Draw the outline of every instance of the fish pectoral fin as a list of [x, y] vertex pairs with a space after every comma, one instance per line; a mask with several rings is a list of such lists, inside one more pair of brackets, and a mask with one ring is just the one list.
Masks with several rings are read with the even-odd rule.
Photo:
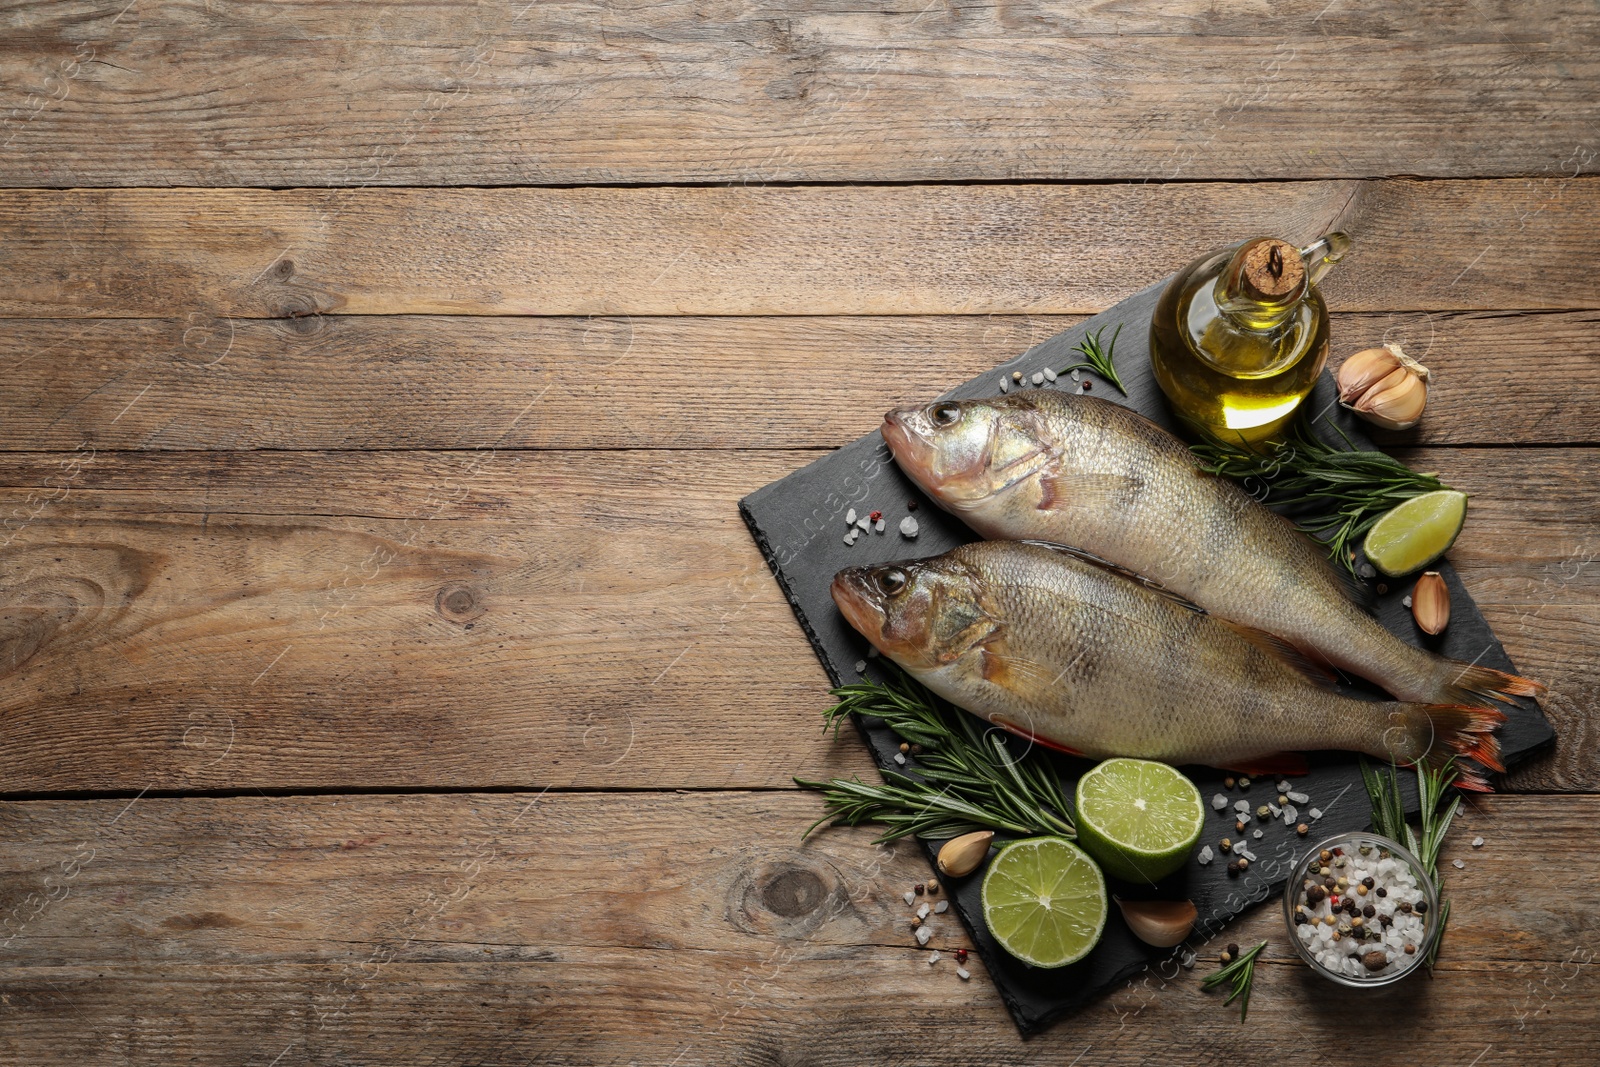
[[1064, 472], [1058, 470], [1041, 474], [1039, 480], [1041, 494], [1037, 510], [1044, 511], [1059, 508], [1097, 508], [1114, 506], [1129, 499], [1143, 487], [1142, 480], [1125, 475], [1097, 472]]
[[1133, 581], [1198, 614], [1208, 614], [1199, 605], [1164, 586], [1160, 582], [1082, 549], [1054, 542], [1026, 538], [1021, 543], [1062, 553]]
[[1264, 777], [1272, 775], [1287, 775], [1292, 776], [1305, 775], [1310, 771], [1307, 759], [1303, 754], [1294, 752], [1280, 752], [1238, 761], [1231, 761], [1218, 769], [1254, 777]]
[[1033, 743], [1052, 750], [1076, 757], [1083, 757], [1083, 753], [1014, 724], [1002, 716], [990, 716], [990, 721], [1008, 731]]
[[1255, 627], [1219, 618], [1218, 622], [1247, 640], [1252, 644], [1293, 668], [1308, 680], [1322, 687], [1332, 689], [1337, 685], [1337, 675], [1327, 664], [1291, 643], [1273, 634]]

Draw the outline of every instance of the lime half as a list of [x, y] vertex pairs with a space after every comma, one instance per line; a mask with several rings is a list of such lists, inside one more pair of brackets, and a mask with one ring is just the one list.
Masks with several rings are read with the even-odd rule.
[[1038, 837], [1006, 844], [991, 860], [982, 882], [981, 891], [984, 919], [992, 935], [1007, 952], [1026, 963], [1043, 968], [1060, 968], [1084, 958], [1100, 939], [1108, 914], [1108, 896], [1102, 872], [1084, 851], [1061, 837]]
[[1204, 818], [1202, 799], [1194, 784], [1167, 764], [1121, 757], [1102, 762], [1079, 779], [1075, 797], [1078, 840], [1110, 875], [1131, 882], [1154, 882], [1180, 869], [1202, 833]]
[[1367, 533], [1364, 545], [1365, 555], [1379, 571], [1388, 577], [1398, 577], [1412, 573], [1434, 562], [1452, 546], [1463, 527], [1467, 508], [1467, 495], [1456, 490], [1437, 490], [1406, 500], [1380, 517]]

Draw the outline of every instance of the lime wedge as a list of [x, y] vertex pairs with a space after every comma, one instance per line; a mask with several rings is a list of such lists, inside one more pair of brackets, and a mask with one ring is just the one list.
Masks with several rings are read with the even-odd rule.
[[1119, 758], [1102, 762], [1079, 779], [1075, 795], [1078, 841], [1110, 875], [1130, 882], [1154, 882], [1180, 869], [1201, 834], [1205, 817], [1198, 789], [1183, 775], [1166, 764], [1142, 760]]
[[991, 861], [982, 882], [981, 893], [985, 921], [992, 935], [1009, 954], [1035, 967], [1060, 968], [1084, 958], [1100, 939], [1108, 914], [1108, 897], [1103, 874], [1086, 853], [1071, 842], [1059, 837], [1037, 837], [1014, 842], [1003, 847]]
[[1437, 560], [1452, 546], [1463, 527], [1467, 508], [1467, 495], [1454, 490], [1438, 490], [1406, 500], [1380, 517], [1367, 533], [1363, 550], [1377, 570], [1389, 577], [1399, 577], [1419, 570]]

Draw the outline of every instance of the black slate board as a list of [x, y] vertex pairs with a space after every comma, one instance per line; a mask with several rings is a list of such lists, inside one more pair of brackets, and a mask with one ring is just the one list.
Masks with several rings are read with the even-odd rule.
[[[856, 680], [855, 663], [866, 659], [868, 676], [875, 672], [868, 645], [840, 616], [828, 593], [832, 576], [846, 566], [936, 555], [976, 537], [957, 520], [934, 506], [896, 467], [880, 434], [875, 432], [742, 499], [741, 512], [834, 684]], [[1122, 896], [1194, 900], [1201, 916], [1191, 945], [1199, 945], [1252, 904], [1278, 895], [1291, 867], [1308, 847], [1325, 838], [1369, 825], [1369, 808], [1355, 757], [1346, 753], [1316, 753], [1310, 775], [1294, 779], [1292, 788], [1312, 797], [1299, 811], [1315, 827], [1304, 840], [1280, 822], [1253, 823], [1265, 836], [1247, 842], [1257, 858], [1243, 876], [1228, 876], [1224, 861], [1202, 866], [1195, 861], [1158, 887], [1112, 886]], [[1081, 1007], [1171, 953], [1146, 947], [1131, 935], [1114, 906], [1104, 937], [1087, 959], [1059, 971], [1042, 971], [1020, 964], [997, 947], [983, 924], [976, 876], [945, 885], [1020, 1031], [1026, 1036]], [[944, 394], [952, 399], [996, 395], [1001, 377], [1079, 363], [1071, 350], [1089, 330], [1122, 328], [1116, 344], [1117, 369], [1130, 394], [1125, 398], [1094, 377], [1094, 394], [1124, 403], [1170, 429], [1176, 428], [1147, 362], [1149, 318], [1163, 282], [1038, 345], [995, 370]], [[1440, 564], [1452, 596], [1452, 620], [1445, 633], [1431, 639], [1417, 629], [1402, 601], [1411, 583], [1399, 582], [1378, 599], [1377, 616], [1393, 633], [1453, 658], [1514, 672], [1514, 667], [1448, 563]], [[1533, 700], [1520, 700], [1508, 713], [1500, 738], [1508, 767], [1554, 740], [1554, 732]], [[1254, 806], [1276, 798], [1273, 782], [1263, 780], [1247, 793], [1222, 790], [1222, 772], [1209, 768], [1185, 768], [1208, 802], [1207, 844], [1236, 834], [1232, 816], [1212, 813], [1209, 800], [1220, 791]], [[1309, 402], [1312, 413], [1327, 413], [1359, 448], [1373, 448], [1354, 419], [1336, 405], [1334, 385], [1326, 372]], [[892, 766], [900, 739], [876, 720], [857, 723], [880, 767]], [[888, 532], [863, 536], [853, 547], [843, 543], [845, 513], [882, 509]], [[910, 500], [918, 500], [919, 537], [907, 541], [896, 530]], [[1090, 765], [1063, 757], [1059, 763], [1068, 783]], [[1347, 691], [1379, 698], [1378, 691], [1357, 681]], [[1064, 376], [1056, 388], [1073, 389], [1077, 385]], [[1319, 821], [1305, 814], [1313, 806], [1323, 811]]]

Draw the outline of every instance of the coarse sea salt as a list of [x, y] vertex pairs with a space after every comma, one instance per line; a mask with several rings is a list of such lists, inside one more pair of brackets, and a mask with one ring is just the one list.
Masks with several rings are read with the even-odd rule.
[[916, 899], [915, 891], [911, 890], [907, 890], [903, 895], [903, 898], [908, 906], [914, 904]]
[[915, 936], [919, 945], [925, 946], [931, 938], [932, 934], [930, 927], [926, 925], [921, 925], [916, 930]]
[[931, 965], [935, 964], [942, 958], [941, 954], [938, 950], [934, 950], [927, 958], [927, 963]]
[[1319, 809], [1314, 807], [1309, 809], [1308, 814], [1311, 819], [1318, 820], [1322, 817], [1322, 811]]
[[[1296, 936], [1321, 966], [1330, 971], [1355, 980], [1386, 978], [1420, 963], [1428, 919], [1414, 911], [1417, 903], [1426, 900], [1410, 867], [1394, 857], [1384, 857], [1375, 849], [1363, 857], [1357, 848], [1346, 845], [1344, 875], [1354, 884], [1367, 877], [1374, 878], [1374, 888], [1384, 888], [1386, 896], [1369, 895], [1361, 899], [1375, 910], [1372, 916], [1361, 915], [1362, 925], [1356, 926], [1354, 917], [1333, 910], [1331, 895], [1312, 905], [1305, 887], [1298, 895], [1298, 909], [1305, 911], [1308, 922], [1295, 925]], [[1384, 952], [1384, 965], [1375, 969], [1365, 966], [1364, 958], [1373, 951]], [[1412, 955], [1403, 951], [1408, 943], [1416, 948]], [[1326, 918], [1335, 916], [1335, 926], [1327, 925]], [[1385, 917], [1392, 924], [1386, 927], [1380, 924]]]
[[946, 900], [941, 900], [935, 905], [933, 910], [935, 914], [944, 914], [948, 909], [950, 903]]
[[916, 916], [921, 919], [925, 919], [929, 914], [931, 909], [929, 904], [924, 901], [917, 909]]
[[1214, 810], [1221, 811], [1227, 807], [1228, 801], [1226, 795], [1218, 793], [1212, 799], [1212, 805]]
[[969, 971], [962, 967], [958, 967], [956, 973], [964, 981], [970, 979], [971, 976]]
[[854, 525], [857, 520], [857, 510], [851, 507], [847, 512], [845, 518], [845, 522], [849, 525]]
[[1201, 865], [1206, 865], [1212, 862], [1214, 855], [1212, 848], [1209, 845], [1202, 848], [1197, 858], [1197, 862]]
[[904, 754], [898, 752], [894, 754], [894, 760], [897, 764], [902, 766], [906, 764], [906, 758]]
[[1234, 804], [1234, 809], [1239, 812], [1244, 813], [1248, 813], [1250, 810], [1250, 805], [1248, 801], [1244, 800], [1240, 800]]
[[1286, 792], [1287, 799], [1296, 804], [1309, 803], [1309, 795], [1302, 792], [1292, 791]]

